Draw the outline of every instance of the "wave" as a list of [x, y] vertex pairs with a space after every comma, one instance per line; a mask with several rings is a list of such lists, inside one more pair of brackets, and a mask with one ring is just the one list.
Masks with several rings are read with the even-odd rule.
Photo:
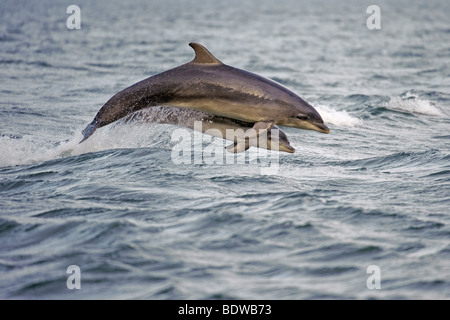
[[316, 105], [315, 107], [319, 113], [322, 117], [325, 123], [334, 124], [332, 125], [347, 127], [354, 127], [363, 126], [363, 120], [359, 118], [355, 117], [351, 115], [345, 110], [341, 110], [339, 111], [325, 105]]
[[399, 97], [392, 97], [389, 102], [385, 106], [386, 108], [391, 109], [397, 110], [404, 111], [411, 113], [421, 114], [433, 116], [443, 116], [446, 114], [432, 102], [428, 100], [421, 98], [416, 94], [409, 91], [404, 93]]
[[376, 169], [396, 169], [404, 171], [407, 170], [416, 170], [419, 168], [434, 166], [441, 168], [442, 165], [445, 165], [448, 160], [448, 155], [436, 149], [431, 149], [426, 151], [408, 152], [397, 152], [381, 156], [335, 162], [330, 162], [330, 165], [334, 165], [353, 168], [357, 170]]

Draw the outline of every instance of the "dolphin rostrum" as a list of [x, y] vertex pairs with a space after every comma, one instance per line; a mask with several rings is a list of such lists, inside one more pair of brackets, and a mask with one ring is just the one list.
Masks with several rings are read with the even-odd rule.
[[109, 124], [141, 109], [154, 106], [170, 106], [193, 109], [215, 115], [252, 123], [258, 135], [263, 130], [269, 130], [274, 124], [318, 131], [324, 133], [329, 133], [329, 128], [325, 126], [319, 113], [307, 102], [294, 93], [278, 83], [258, 75], [226, 65], [213, 56], [206, 48], [197, 43], [189, 43], [195, 52], [195, 58], [190, 62], [145, 79], [117, 93], [104, 104], [92, 121], [83, 131], [83, 138], [82, 142], [92, 135], [96, 129]]
[[[237, 134], [240, 130], [244, 132], [252, 128], [253, 124], [238, 120], [218, 116], [195, 110], [182, 108], [159, 106], [160, 107], [147, 108], [136, 112], [123, 118], [119, 123], [151, 123], [180, 125], [207, 134], [224, 139], [233, 141], [234, 143], [227, 147], [227, 151], [236, 153], [244, 151], [252, 146], [272, 150], [294, 153], [295, 149], [291, 145], [285, 133], [275, 125], [268, 130], [266, 139], [246, 139], [245, 143], [241, 146], [237, 140]], [[232, 130], [233, 135], [226, 131]], [[279, 136], [271, 136], [276, 133]], [[272, 145], [277, 142], [278, 146]]]

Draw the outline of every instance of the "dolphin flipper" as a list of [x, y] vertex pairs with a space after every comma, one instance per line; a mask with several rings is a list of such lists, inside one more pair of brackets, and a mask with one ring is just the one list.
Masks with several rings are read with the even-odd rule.
[[256, 122], [253, 126], [253, 127], [247, 130], [242, 134], [237, 137], [238, 142], [243, 142], [246, 140], [251, 139], [255, 140], [262, 134], [267, 134], [268, 131], [273, 127], [274, 127], [274, 123], [273, 121], [271, 122]]
[[245, 132], [243, 136], [239, 137], [241, 139], [245, 138], [252, 139], [256, 139], [257, 137], [265, 132], [267, 132], [274, 126], [274, 122], [273, 121], [271, 122], [256, 122], [253, 126], [253, 127], [249, 129]]
[[240, 153], [246, 151], [250, 146], [247, 139], [245, 142], [243, 141], [236, 142], [226, 147], [227, 151], [231, 153]]
[[256, 141], [261, 134], [266, 133], [274, 126], [274, 122], [256, 122], [253, 127], [247, 130], [240, 136], [236, 137], [237, 141], [233, 144], [226, 147], [227, 151], [233, 153], [238, 153], [246, 151], [250, 146], [250, 139]]

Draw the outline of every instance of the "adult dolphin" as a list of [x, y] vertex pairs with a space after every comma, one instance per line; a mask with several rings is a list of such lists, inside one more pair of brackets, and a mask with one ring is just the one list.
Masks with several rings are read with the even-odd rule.
[[329, 129], [325, 126], [319, 113], [307, 102], [294, 93], [278, 83], [258, 75], [226, 65], [213, 56], [206, 48], [197, 43], [189, 43], [195, 52], [195, 58], [190, 62], [145, 79], [121, 91], [108, 100], [99, 111], [93, 120], [83, 131], [83, 141], [93, 134], [96, 129], [111, 123], [141, 109], [154, 106], [170, 106], [194, 109], [216, 115], [248, 122], [254, 124], [254, 131], [268, 130], [275, 124], [329, 133]]
[[245, 132], [252, 128], [253, 124], [238, 120], [215, 115], [190, 109], [162, 106], [157, 107], [147, 108], [136, 112], [121, 119], [118, 123], [148, 123], [171, 124], [182, 126], [210, 135], [234, 142], [227, 147], [227, 151], [235, 153], [242, 152], [253, 146], [266, 149], [294, 153], [296, 149], [291, 146], [285, 133], [275, 125], [267, 131], [267, 136], [263, 138], [259, 137], [256, 139], [245, 139], [242, 144], [237, 138], [240, 132]]

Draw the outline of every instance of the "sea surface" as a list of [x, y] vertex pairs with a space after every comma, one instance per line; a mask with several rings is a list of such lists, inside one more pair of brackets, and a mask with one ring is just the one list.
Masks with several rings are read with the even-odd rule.
[[[255, 1], [58, 1], [1, 0], [0, 9], [0, 299], [450, 299], [450, 1]], [[173, 137], [179, 126], [141, 122], [112, 124], [100, 129], [81, 145], [81, 132], [110, 97], [136, 82], [194, 59], [189, 42], [200, 42], [224, 63], [271, 78], [297, 93], [316, 108], [332, 131], [328, 134], [282, 127], [296, 153], [261, 152], [253, 147], [230, 162], [210, 161], [205, 153], [194, 153], [181, 164], [174, 151], [179, 141]], [[223, 141], [185, 129], [194, 139], [186, 146], [204, 150], [210, 146], [222, 146]], [[380, 7], [381, 29], [369, 29], [367, 8], [374, 3]], [[80, 6], [80, 29], [69, 29], [66, 23], [74, 13], [66, 8], [72, 4]]]

